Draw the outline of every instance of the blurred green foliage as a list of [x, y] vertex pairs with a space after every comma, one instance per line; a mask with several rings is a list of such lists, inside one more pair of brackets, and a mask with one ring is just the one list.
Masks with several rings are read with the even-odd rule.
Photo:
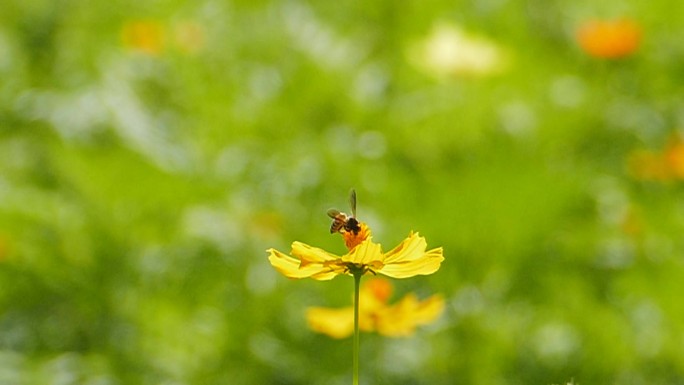
[[[358, 215], [372, 226], [376, 240], [391, 248], [411, 230], [421, 231], [431, 246], [444, 246], [446, 261], [435, 275], [396, 282], [397, 292], [444, 293], [449, 307], [439, 322], [407, 339], [388, 340], [375, 335], [362, 335], [362, 384], [546, 384], [573, 381], [577, 384], [681, 384], [684, 380], [684, 261], [682, 183], [678, 173], [659, 179], [632, 170], [634, 153], [667, 151], [674, 168], [684, 115], [684, 3], [662, 0], [652, 2], [528, 0], [329, 2], [282, 1], [84, 1], [8, 0], [0, 13], [0, 384], [347, 384], [351, 377], [351, 340], [334, 341], [306, 329], [305, 307], [349, 305], [353, 280], [341, 277], [330, 282], [288, 281], [267, 264], [265, 248], [287, 249], [295, 239], [339, 253], [344, 249], [339, 237], [328, 235], [327, 208], [346, 209], [347, 192], [354, 186], [359, 194]], [[428, 38], [438, 23], [451, 24], [488, 40], [506, 57], [503, 70], [493, 74], [435, 77], [407, 59], [409, 47]], [[612, 61], [589, 56], [578, 47], [574, 31], [586, 19], [633, 18], [644, 30], [640, 48], [630, 56]]]

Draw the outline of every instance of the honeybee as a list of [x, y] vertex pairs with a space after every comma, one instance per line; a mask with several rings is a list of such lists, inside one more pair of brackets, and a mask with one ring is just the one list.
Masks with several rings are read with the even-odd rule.
[[357, 235], [361, 228], [358, 220], [355, 218], [356, 214], [356, 193], [353, 188], [351, 191], [349, 200], [352, 212], [352, 216], [335, 209], [330, 209], [326, 212], [328, 216], [333, 219], [330, 229], [330, 233], [341, 232], [352, 232]]

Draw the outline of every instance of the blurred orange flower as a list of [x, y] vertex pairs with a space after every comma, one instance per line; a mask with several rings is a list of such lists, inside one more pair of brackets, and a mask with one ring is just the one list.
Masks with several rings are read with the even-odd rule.
[[[417, 326], [431, 323], [439, 317], [443, 311], [445, 303], [441, 295], [434, 295], [422, 301], [413, 293], [407, 295], [394, 305], [386, 304], [392, 292], [392, 284], [385, 279], [375, 278], [363, 285], [360, 292], [359, 329], [368, 332], [375, 331], [382, 335], [393, 337], [409, 336], [414, 333]], [[353, 308], [349, 307], [335, 309], [319, 307], [312, 307], [307, 310], [306, 316], [309, 327], [314, 331], [325, 334], [334, 338], [345, 338], [352, 335], [354, 329]]]
[[613, 59], [625, 57], [633, 53], [639, 48], [642, 32], [640, 27], [635, 21], [628, 19], [619, 19], [614, 21], [600, 20], [593, 20], [585, 22], [578, 28], [576, 36], [578, 42], [581, 48], [589, 55], [599, 58]]
[[681, 139], [677, 139], [669, 144], [667, 148], [665, 149], [664, 158], [665, 163], [672, 177], [678, 179], [684, 179], [684, 142], [681, 141]]
[[636, 178], [641, 180], [660, 181], [684, 180], [684, 141], [678, 137], [674, 137], [668, 143], [663, 150], [659, 151], [639, 150], [632, 153], [628, 160], [628, 168], [631, 174]]

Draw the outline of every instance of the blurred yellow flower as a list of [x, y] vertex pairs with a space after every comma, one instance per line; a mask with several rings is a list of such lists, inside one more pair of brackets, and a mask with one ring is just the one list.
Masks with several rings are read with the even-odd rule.
[[0, 262], [4, 261], [9, 254], [9, 243], [8, 238], [6, 238], [4, 234], [0, 234]]
[[361, 229], [358, 233], [348, 232], [343, 235], [350, 250], [347, 254], [339, 256], [297, 241], [293, 242], [290, 256], [272, 248], [267, 250], [270, 263], [284, 275], [290, 278], [312, 278], [318, 280], [329, 280], [338, 275], [349, 275], [370, 273], [374, 275], [379, 273], [394, 278], [406, 278], [418, 275], [429, 275], [438, 270], [444, 258], [442, 247], [426, 251], [427, 244], [425, 238], [413, 232], [396, 247], [384, 254], [381, 245], [373, 242], [370, 233], [365, 224], [361, 223]]
[[613, 20], [615, 21], [599, 20], [591, 20], [584, 23], [578, 28], [576, 38], [581, 48], [589, 55], [599, 58], [613, 59], [625, 57], [635, 52], [639, 47], [641, 39], [641, 28], [635, 21], [627, 19]]
[[154, 56], [159, 55], [165, 47], [166, 34], [164, 28], [160, 22], [151, 20], [138, 20], [129, 22], [122, 27], [121, 36], [123, 44], [126, 48], [130, 49]]
[[661, 155], [649, 150], [638, 150], [631, 153], [627, 161], [627, 165], [631, 175], [637, 179], [641, 180], [660, 181], [667, 181], [670, 177], [666, 163]]
[[153, 56], [158, 56], [170, 48], [178, 48], [182, 53], [189, 54], [194, 54], [199, 52], [205, 46], [205, 32], [204, 28], [200, 23], [193, 21], [183, 21], [170, 26], [168, 24], [153, 20], [137, 20], [127, 22], [122, 26], [121, 33], [121, 40], [124, 47], [129, 50], [138, 52]]
[[[375, 331], [382, 335], [393, 337], [410, 336], [417, 326], [431, 323], [440, 316], [444, 308], [444, 299], [438, 294], [421, 301], [412, 292], [393, 305], [386, 304], [393, 288], [387, 280], [375, 278], [369, 281], [360, 289], [359, 329], [368, 332]], [[337, 309], [314, 307], [308, 309], [306, 315], [309, 327], [314, 331], [328, 335], [334, 338], [345, 338], [352, 335], [354, 329], [353, 314], [353, 306]]]
[[420, 69], [429, 74], [440, 78], [461, 75], [487, 75], [500, 72], [505, 66], [506, 61], [502, 52], [497, 45], [484, 38], [468, 34], [457, 26], [445, 23], [440, 23], [435, 26], [428, 37], [410, 46], [407, 51], [407, 56], [410, 62]]
[[182, 52], [192, 54], [199, 52], [205, 46], [205, 29], [200, 23], [192, 21], [184, 21], [174, 26], [175, 43]]

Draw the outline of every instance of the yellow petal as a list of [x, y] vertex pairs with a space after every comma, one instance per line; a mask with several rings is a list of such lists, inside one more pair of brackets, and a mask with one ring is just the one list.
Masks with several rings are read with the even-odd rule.
[[319, 263], [321, 264], [328, 261], [333, 261], [340, 258], [322, 249], [313, 247], [309, 245], [296, 241], [292, 243], [292, 250], [291, 254], [301, 260], [301, 265], [304, 266], [311, 264]]
[[442, 297], [438, 295], [432, 296], [421, 303], [415, 295], [411, 293], [403, 298], [400, 302], [393, 306], [386, 308], [384, 312], [378, 314], [377, 321], [377, 329], [380, 334], [393, 337], [398, 337], [412, 335], [418, 325], [423, 325], [434, 321], [442, 313], [444, 306], [444, 301]]
[[382, 253], [381, 245], [372, 242], [370, 238], [357, 245], [349, 254], [342, 256], [342, 261], [371, 266], [382, 262], [384, 257]]
[[405, 278], [412, 277], [416, 275], [428, 275], [437, 271], [444, 259], [442, 247], [436, 248], [422, 254], [416, 258], [412, 255], [410, 259], [399, 259], [392, 263], [386, 263], [384, 267], [376, 272], [390, 277], [397, 278]]
[[416, 323], [420, 325], [428, 324], [432, 322], [438, 318], [442, 313], [445, 306], [445, 302], [444, 298], [440, 295], [434, 295], [421, 302], [416, 310], [415, 319], [416, 317]]
[[[307, 310], [306, 316], [309, 328], [317, 332], [329, 335], [334, 338], [344, 338], [350, 336], [353, 332], [353, 307], [348, 307], [336, 309], [332, 308], [312, 307]], [[359, 330], [366, 332], [370, 332], [375, 331], [379, 312], [385, 311], [386, 305], [378, 301], [373, 296], [364, 296], [362, 291], [361, 296], [359, 314]]]
[[269, 254], [268, 258], [273, 267], [287, 277], [290, 278], [298, 279], [310, 277], [321, 280], [332, 279], [336, 274], [333, 273], [330, 277], [330, 270], [329, 268], [319, 264], [314, 264], [302, 267], [300, 267], [300, 261], [273, 248], [266, 250]]
[[406, 260], [413, 260], [422, 257], [425, 252], [427, 245], [425, 238], [418, 235], [418, 233], [411, 233], [408, 238], [404, 239], [399, 245], [392, 250], [386, 253], [384, 263], [388, 264]]
[[328, 335], [334, 338], [340, 339], [350, 336], [353, 332], [354, 328], [353, 311], [352, 307], [337, 309], [333, 309], [315, 307], [307, 309], [306, 317], [309, 327], [314, 331]]
[[330, 280], [334, 278], [334, 277], [343, 273], [342, 271], [332, 270], [328, 269], [330, 268], [325, 267], [324, 269], [310, 276], [310, 278], [321, 281]]
[[413, 311], [417, 306], [417, 297], [413, 294], [409, 294], [398, 303], [385, 309], [377, 314], [377, 330], [379, 334], [392, 337], [398, 337], [409, 336], [415, 331], [416, 323], [413, 317]]

